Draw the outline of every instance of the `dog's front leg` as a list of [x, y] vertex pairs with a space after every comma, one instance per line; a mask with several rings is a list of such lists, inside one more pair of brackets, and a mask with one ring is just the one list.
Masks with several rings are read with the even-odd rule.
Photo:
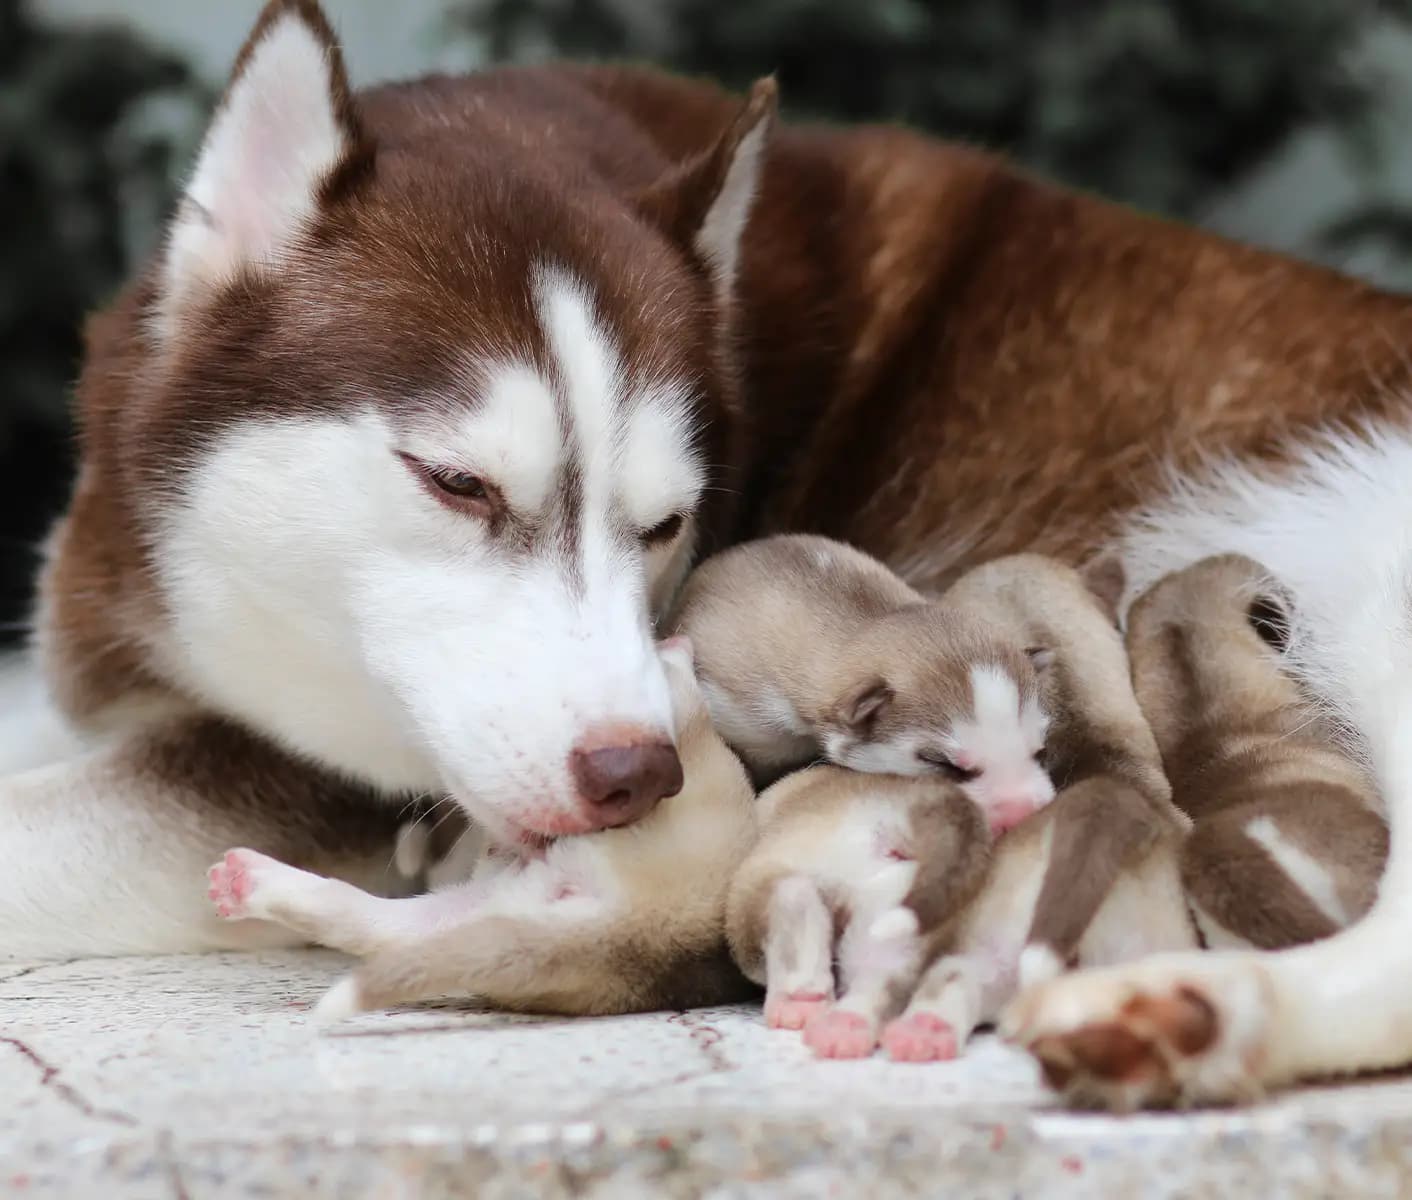
[[47, 958], [86, 955], [180, 952], [295, 944], [302, 939], [276, 924], [220, 921], [208, 900], [206, 872], [210, 862], [230, 845], [254, 845], [285, 860], [355, 880], [363, 887], [384, 891], [400, 883], [390, 866], [398, 807], [297, 762], [236, 728], [214, 720], [194, 718], [172, 722], [69, 760], [0, 779], [0, 958]]

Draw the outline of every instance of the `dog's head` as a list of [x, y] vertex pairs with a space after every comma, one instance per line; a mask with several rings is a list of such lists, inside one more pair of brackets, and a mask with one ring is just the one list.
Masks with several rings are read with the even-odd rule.
[[128, 441], [154, 505], [155, 556], [187, 685], [302, 751], [390, 789], [448, 790], [500, 837], [565, 834], [630, 822], [680, 786], [669, 686], [653, 644], [652, 619], [684, 575], [734, 397], [726, 344], [738, 255], [774, 110], [774, 86], [766, 81], [683, 162], [666, 164], [641, 132], [564, 75], [508, 72], [477, 83], [441, 80], [353, 95], [328, 25], [312, 0], [274, 0], [241, 54], [149, 287], [147, 377]]

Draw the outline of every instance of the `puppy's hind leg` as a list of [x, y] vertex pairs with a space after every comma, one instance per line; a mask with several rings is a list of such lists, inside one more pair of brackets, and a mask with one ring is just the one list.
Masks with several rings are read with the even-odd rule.
[[962, 1050], [971, 1033], [982, 1019], [983, 988], [977, 963], [965, 955], [947, 955], [934, 962], [921, 978], [904, 1012], [885, 1027], [882, 1036], [883, 1049], [895, 1061], [934, 1061], [955, 1058]]
[[768, 899], [765, 941], [766, 981], [765, 1019], [771, 1028], [800, 1029], [817, 1013], [827, 1008], [834, 995], [833, 953], [834, 931], [832, 914], [813, 880], [803, 875], [790, 875], [776, 882]]
[[831, 1010], [815, 1014], [804, 1028], [805, 1041], [820, 1057], [851, 1058], [867, 1056], [877, 1047], [880, 1024], [902, 1007], [917, 978], [921, 951], [917, 917], [911, 909], [901, 905], [868, 920], [864, 929], [857, 928], [858, 922], [844, 933], [840, 948], [841, 969], [844, 979], [843, 995]]

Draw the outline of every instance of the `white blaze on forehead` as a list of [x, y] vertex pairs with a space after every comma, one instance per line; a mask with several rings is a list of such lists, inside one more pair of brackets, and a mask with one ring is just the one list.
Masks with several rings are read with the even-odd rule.
[[641, 527], [654, 524], [678, 509], [694, 506], [705, 472], [693, 445], [691, 396], [685, 383], [670, 380], [651, 383], [634, 395], [628, 394], [621, 356], [610, 332], [596, 319], [587, 290], [562, 272], [545, 270], [537, 281], [540, 312], [551, 352], [557, 361], [567, 399], [571, 449], [581, 462], [586, 528], [602, 527], [611, 506], [620, 502], [627, 518]]
[[614, 448], [620, 423], [621, 369], [615, 345], [593, 315], [590, 299], [582, 287], [560, 272], [545, 270], [537, 281], [540, 314], [551, 352], [557, 360], [567, 402], [573, 448], [581, 462], [586, 518], [601, 515], [608, 504], [613, 472]]
[[1035, 698], [1030, 698], [1022, 705], [1017, 683], [1006, 671], [992, 664], [977, 664], [970, 669], [973, 708], [971, 718], [954, 720], [949, 738], [949, 748], [957, 756], [959, 765], [987, 770], [997, 766], [1028, 765], [1042, 746], [1047, 722]]

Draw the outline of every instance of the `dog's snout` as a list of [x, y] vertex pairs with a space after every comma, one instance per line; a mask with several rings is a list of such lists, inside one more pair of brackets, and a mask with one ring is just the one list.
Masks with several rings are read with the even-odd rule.
[[599, 829], [631, 824], [649, 813], [659, 800], [676, 794], [683, 786], [683, 770], [677, 753], [671, 742], [658, 738], [594, 739], [575, 748], [570, 755], [570, 766], [587, 818]]

